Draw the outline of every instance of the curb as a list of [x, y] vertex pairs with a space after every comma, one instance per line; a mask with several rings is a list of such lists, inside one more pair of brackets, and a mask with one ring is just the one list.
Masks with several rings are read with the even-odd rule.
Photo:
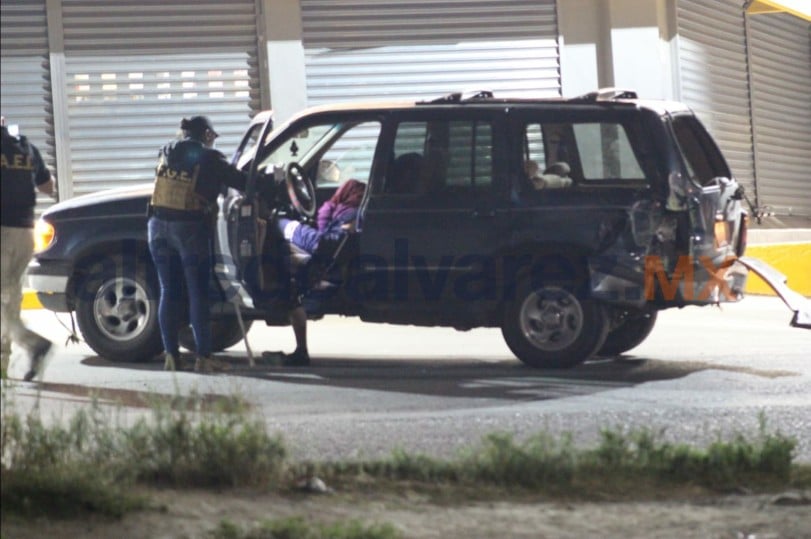
[[36, 292], [27, 288], [23, 290], [23, 298], [21, 306], [22, 310], [44, 309], [37, 296]]
[[[783, 243], [749, 245], [746, 249], [746, 256], [757, 258], [770, 265], [786, 276], [788, 286], [804, 296], [811, 297], [811, 242], [787, 242]], [[750, 271], [747, 281], [745, 292], [754, 295], [776, 295], [774, 291], [759, 277]]]

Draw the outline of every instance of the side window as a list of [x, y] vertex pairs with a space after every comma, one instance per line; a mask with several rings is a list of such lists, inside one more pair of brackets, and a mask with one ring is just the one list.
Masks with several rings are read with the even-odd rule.
[[716, 177], [730, 177], [730, 172], [723, 157], [707, 131], [694, 116], [677, 116], [673, 121], [674, 132], [690, 177], [697, 181], [702, 185], [706, 185], [710, 180]]
[[542, 121], [538, 123], [529, 123], [524, 126], [523, 141], [523, 165], [527, 182], [534, 189], [565, 188], [580, 184], [623, 181], [644, 181], [646, 176], [634, 150], [633, 143], [634, 138], [622, 123], [613, 121], [577, 122], [566, 123]]
[[416, 122], [403, 122], [398, 125], [394, 143], [394, 158], [387, 172], [383, 192], [387, 194], [418, 194], [436, 192], [487, 188], [492, 184], [493, 148], [492, 126], [489, 122], [477, 121], [460, 121], [432, 120]]
[[620, 123], [581, 123], [573, 125], [574, 135], [581, 160], [583, 179], [587, 181], [608, 179], [613, 180], [645, 180], [645, 175], [634, 153], [626, 131]]
[[492, 184], [493, 150], [492, 131], [489, 122], [474, 121], [470, 122], [450, 122], [448, 162], [445, 186], [449, 188], [468, 188], [475, 189], [488, 187]]
[[534, 168], [543, 171], [546, 167], [546, 159], [544, 149], [543, 132], [539, 123], [526, 125], [524, 141], [524, 158], [525, 168]]

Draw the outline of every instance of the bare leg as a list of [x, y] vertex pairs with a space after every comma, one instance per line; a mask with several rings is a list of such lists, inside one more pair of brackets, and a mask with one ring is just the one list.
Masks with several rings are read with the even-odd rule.
[[302, 352], [307, 355], [307, 316], [303, 306], [298, 306], [290, 311], [289, 317], [293, 330], [296, 342], [296, 352]]

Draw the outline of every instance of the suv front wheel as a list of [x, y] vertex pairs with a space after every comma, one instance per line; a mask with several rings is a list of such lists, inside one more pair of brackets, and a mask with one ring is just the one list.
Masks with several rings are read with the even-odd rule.
[[118, 257], [109, 257], [92, 264], [77, 291], [76, 310], [78, 325], [87, 344], [102, 357], [116, 362], [149, 361], [163, 350], [157, 314], [159, 293], [157, 279], [151, 277], [145, 264], [130, 258]]
[[588, 359], [604, 344], [609, 328], [609, 320], [604, 308], [593, 301], [579, 298], [570, 291], [558, 285], [544, 285], [538, 288], [523, 287], [524, 292], [518, 294], [515, 300], [507, 305], [502, 325], [502, 333], [508, 346], [518, 359], [529, 366], [539, 368], [570, 368]]

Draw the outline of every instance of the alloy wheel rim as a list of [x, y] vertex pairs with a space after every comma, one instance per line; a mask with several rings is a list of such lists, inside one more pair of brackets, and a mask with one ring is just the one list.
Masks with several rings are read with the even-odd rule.
[[568, 291], [558, 287], [547, 287], [535, 291], [527, 296], [521, 306], [519, 317], [519, 321], [522, 333], [528, 342], [539, 349], [550, 352], [562, 350], [571, 345], [583, 331], [584, 317], [582, 307], [576, 297]]

